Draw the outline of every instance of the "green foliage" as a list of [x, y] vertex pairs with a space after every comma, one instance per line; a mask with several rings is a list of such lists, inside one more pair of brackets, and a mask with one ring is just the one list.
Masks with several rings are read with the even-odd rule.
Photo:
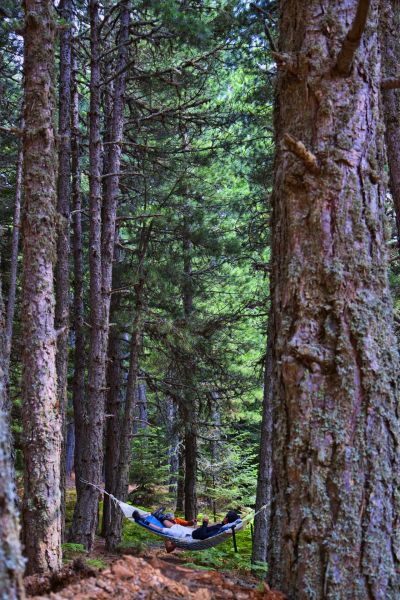
[[184, 556], [189, 560], [184, 565], [196, 568], [201, 567], [214, 570], [243, 572], [247, 573], [251, 572], [260, 578], [264, 578], [267, 571], [267, 567], [265, 563], [251, 563], [252, 544], [251, 537], [250, 528], [236, 534], [238, 553], [234, 552], [233, 542], [231, 538], [225, 542], [216, 547], [201, 551], [193, 552], [184, 552]]
[[86, 554], [86, 549], [82, 544], [74, 543], [64, 543], [62, 545], [63, 561], [69, 562], [75, 559], [80, 557], [82, 554]]
[[91, 567], [97, 569], [104, 569], [108, 566], [106, 562], [98, 558], [96, 559], [88, 559], [86, 560], [86, 564]]

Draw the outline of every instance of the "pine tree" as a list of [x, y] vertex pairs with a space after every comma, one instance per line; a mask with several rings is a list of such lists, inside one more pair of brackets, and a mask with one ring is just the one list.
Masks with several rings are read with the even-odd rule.
[[24, 159], [23, 174], [25, 203], [23, 221], [23, 280], [22, 284], [23, 346], [22, 364], [23, 372], [24, 480], [23, 523], [25, 551], [28, 559], [28, 573], [57, 571], [61, 565], [60, 471], [61, 428], [57, 389], [55, 357], [57, 335], [54, 326], [54, 295], [53, 276], [56, 253], [56, 165], [54, 119], [54, 50], [55, 22], [51, 0], [25, 0], [24, 87]]
[[271, 539], [269, 557], [271, 583], [290, 596], [302, 598], [397, 598], [400, 592], [399, 571], [398, 487], [399, 483], [398, 353], [392, 327], [392, 307], [388, 287], [385, 251], [383, 159], [379, 98], [381, 57], [378, 36], [379, 10], [383, 3], [351, 0], [329, 6], [329, 11], [322, 11], [320, 1], [297, 2], [281, 4], [276, 117], [277, 150], [274, 181], [272, 230], [272, 367], [273, 403]]

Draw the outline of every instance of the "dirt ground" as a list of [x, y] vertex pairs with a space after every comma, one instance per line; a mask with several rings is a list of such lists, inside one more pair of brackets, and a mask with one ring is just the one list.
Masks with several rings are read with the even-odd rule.
[[42, 600], [46, 599], [59, 600], [110, 600], [116, 598], [120, 600], [176, 600], [180, 599], [195, 600], [284, 600], [284, 595], [269, 588], [250, 575], [246, 577], [233, 574], [194, 569], [183, 566], [179, 553], [175, 555], [168, 555], [158, 548], [149, 550], [144, 557], [109, 555], [105, 550], [101, 540], [96, 545], [93, 555], [104, 560], [109, 565], [107, 569], [101, 571], [88, 567], [84, 560], [78, 559], [64, 568], [61, 572], [50, 577], [37, 575], [25, 578], [27, 594], [30, 600]]

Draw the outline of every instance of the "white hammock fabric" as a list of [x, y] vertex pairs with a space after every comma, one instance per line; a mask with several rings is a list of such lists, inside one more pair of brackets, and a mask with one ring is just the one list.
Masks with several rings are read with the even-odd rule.
[[133, 518], [133, 514], [136, 510], [142, 519], [144, 519], [152, 514], [143, 510], [121, 501], [98, 486], [87, 481], [81, 480], [85, 483], [97, 489], [102, 493], [107, 494], [113, 503], [118, 506], [126, 518], [133, 522], [145, 528], [153, 534], [166, 540], [170, 540], [179, 548], [187, 550], [202, 550], [214, 547], [231, 538], [233, 534], [245, 528], [256, 514], [253, 512], [248, 515], [242, 520], [237, 521], [235, 525], [227, 528], [223, 531], [204, 540], [195, 539], [191, 537], [191, 533], [195, 528], [191, 527], [187, 527], [188, 533], [188, 538], [175, 537], [153, 529], [144, 523], [138, 522]]

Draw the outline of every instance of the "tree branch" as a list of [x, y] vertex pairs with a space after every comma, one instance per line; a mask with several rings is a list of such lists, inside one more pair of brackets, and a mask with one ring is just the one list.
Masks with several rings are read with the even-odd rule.
[[352, 65], [355, 53], [359, 46], [366, 26], [367, 18], [370, 5], [370, 0], [359, 0], [355, 17], [351, 27], [347, 35], [342, 44], [342, 46], [337, 58], [336, 64], [334, 68], [334, 73], [345, 76], [349, 75]]
[[381, 89], [386, 90], [395, 89], [400, 88], [400, 76], [396, 77], [390, 78], [388, 78], [381, 81]]
[[303, 143], [295, 138], [291, 134], [285, 133], [283, 137], [283, 141], [287, 148], [294, 154], [299, 158], [300, 158], [308, 170], [315, 174], [317, 174], [321, 171], [316, 156], [312, 152], [308, 150]]
[[254, 9], [263, 22], [265, 34], [269, 42], [271, 50], [274, 52], [277, 52], [277, 48], [275, 45], [271, 32], [269, 28], [266, 20], [268, 15], [265, 10], [264, 10], [260, 7], [259, 7], [254, 3], [250, 3], [250, 7]]

